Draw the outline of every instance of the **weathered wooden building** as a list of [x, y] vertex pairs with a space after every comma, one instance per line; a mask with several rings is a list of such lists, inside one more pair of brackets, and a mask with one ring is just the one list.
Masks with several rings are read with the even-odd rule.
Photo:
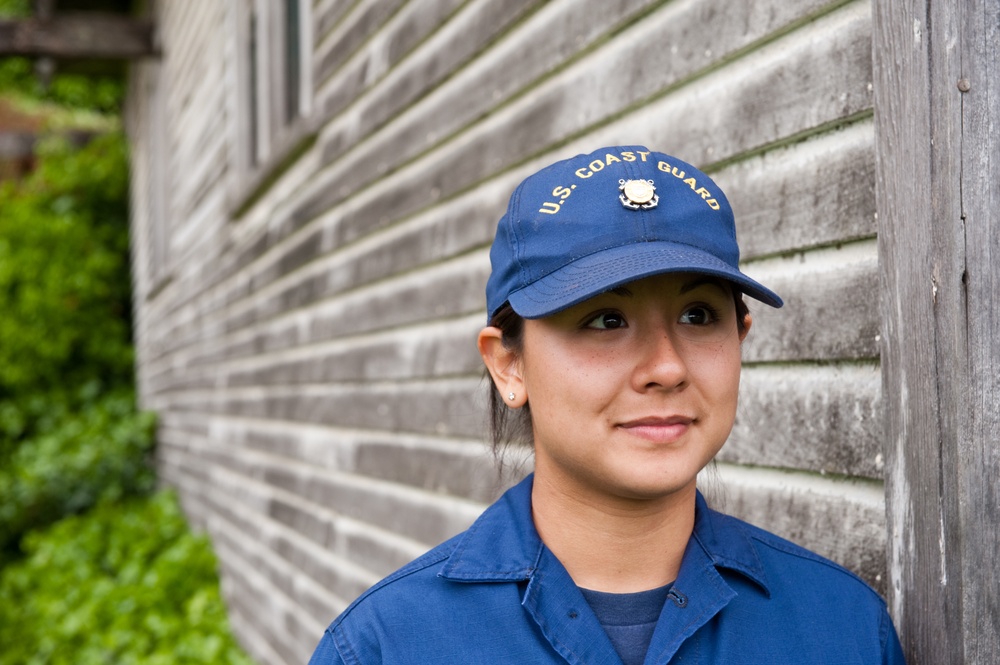
[[[977, 562], [996, 562], [996, 525], [970, 537], [970, 526], [997, 504], [997, 438], [997, 312], [1000, 278], [988, 259], [997, 252], [999, 167], [996, 155], [998, 9], [986, 0], [955, 3], [882, 0], [168, 0], [151, 6], [161, 56], [132, 64], [126, 122], [133, 146], [133, 247], [139, 382], [142, 404], [160, 414], [158, 461], [163, 479], [179, 489], [187, 513], [215, 542], [234, 628], [243, 644], [264, 664], [304, 662], [329, 621], [369, 584], [468, 524], [503, 485], [482, 442], [484, 386], [474, 338], [484, 320], [487, 249], [509, 194], [521, 177], [556, 159], [614, 143], [642, 143], [701, 165], [723, 186], [736, 210], [745, 270], [786, 297], [785, 309], [754, 308], [755, 326], [745, 348], [742, 399], [736, 427], [706, 484], [726, 509], [845, 563], [887, 596], [913, 663], [993, 662], [998, 591], [971, 572]], [[940, 601], [953, 612], [945, 619], [927, 608]], [[972, 155], [972, 137], [993, 154]]]

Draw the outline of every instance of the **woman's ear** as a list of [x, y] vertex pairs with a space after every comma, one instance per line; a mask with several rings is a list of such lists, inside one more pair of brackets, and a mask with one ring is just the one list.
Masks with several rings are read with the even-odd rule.
[[753, 320], [751, 315], [749, 311], [747, 311], [743, 319], [743, 326], [739, 334], [739, 339], [741, 343], [744, 341], [751, 328]]
[[478, 334], [477, 345], [484, 363], [491, 376], [495, 386], [502, 396], [504, 403], [513, 408], [520, 408], [528, 401], [523, 379], [521, 359], [519, 354], [503, 345], [503, 333], [498, 327], [488, 326]]

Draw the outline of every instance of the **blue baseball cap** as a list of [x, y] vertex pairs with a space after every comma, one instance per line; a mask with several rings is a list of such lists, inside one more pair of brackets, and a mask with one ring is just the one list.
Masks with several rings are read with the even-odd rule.
[[489, 320], [506, 301], [520, 317], [531, 319], [547, 316], [628, 282], [661, 273], [686, 272], [713, 275], [729, 281], [738, 291], [774, 307], [782, 307], [781, 297], [739, 271], [739, 252], [732, 209], [721, 189], [704, 173], [682, 160], [638, 146], [616, 146], [557, 162], [526, 178], [512, 193], [506, 214], [500, 219], [490, 254], [492, 270], [486, 289]]

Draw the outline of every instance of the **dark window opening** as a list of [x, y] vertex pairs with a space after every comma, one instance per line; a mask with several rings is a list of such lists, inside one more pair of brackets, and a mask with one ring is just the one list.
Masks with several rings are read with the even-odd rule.
[[249, 153], [251, 166], [257, 166], [259, 158], [258, 134], [259, 128], [259, 114], [258, 110], [259, 98], [259, 80], [257, 29], [257, 16], [255, 11], [251, 10], [249, 18], [249, 37], [248, 42], [249, 60]]
[[285, 98], [285, 120], [287, 125], [300, 116], [301, 65], [300, 10], [298, 0], [285, 0], [285, 77], [286, 81]]

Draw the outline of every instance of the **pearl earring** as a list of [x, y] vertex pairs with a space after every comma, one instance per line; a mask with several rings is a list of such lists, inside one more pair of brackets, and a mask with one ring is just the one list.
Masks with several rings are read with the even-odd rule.
[[511, 401], [514, 401], [516, 397], [515, 393], [514, 392], [510, 392], [508, 395], [508, 399]]

